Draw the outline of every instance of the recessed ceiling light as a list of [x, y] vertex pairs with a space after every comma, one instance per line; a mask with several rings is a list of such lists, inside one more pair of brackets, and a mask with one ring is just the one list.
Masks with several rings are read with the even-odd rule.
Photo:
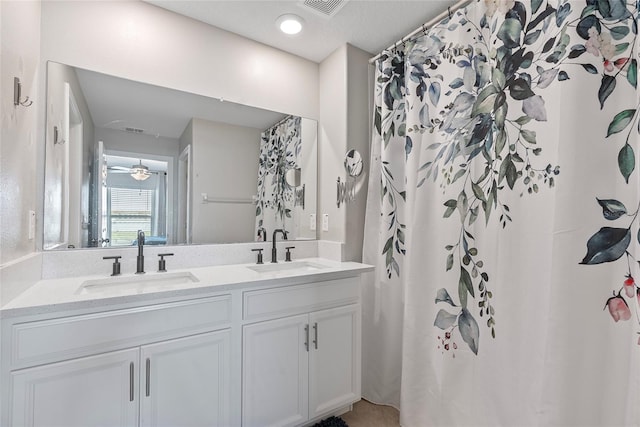
[[294, 35], [299, 33], [302, 29], [303, 24], [304, 20], [300, 17], [296, 15], [292, 14], [283, 14], [275, 21], [279, 29], [286, 34], [290, 35]]

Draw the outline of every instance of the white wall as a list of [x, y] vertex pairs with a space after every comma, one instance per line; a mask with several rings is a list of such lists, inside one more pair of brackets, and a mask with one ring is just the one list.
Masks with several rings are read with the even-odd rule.
[[[369, 134], [369, 103], [368, 59], [372, 56], [366, 52], [347, 44], [336, 50], [320, 64], [320, 128], [319, 169], [320, 215], [329, 214], [329, 231], [320, 231], [320, 239], [345, 242], [345, 260], [361, 261], [367, 188], [367, 178], [370, 139]], [[342, 183], [347, 178], [343, 160], [349, 149], [357, 149], [364, 160], [363, 174], [356, 179], [357, 187], [356, 200], [337, 207], [337, 196], [336, 181], [339, 176]]]
[[42, 58], [122, 77], [213, 97], [223, 97], [227, 100], [261, 108], [318, 119], [318, 64], [197, 21], [139, 1], [44, 1], [42, 5]]
[[[368, 184], [368, 173], [370, 160], [371, 122], [372, 113], [371, 108], [371, 99], [372, 89], [368, 78], [369, 72], [369, 66], [368, 61], [372, 55], [367, 52], [347, 44], [347, 144], [345, 152], [355, 148], [362, 157], [364, 165], [362, 174], [356, 178], [356, 199], [345, 205], [346, 215], [346, 229], [348, 233], [344, 240], [345, 244], [345, 255], [347, 260], [362, 262], [362, 249], [364, 234], [364, 222]], [[343, 167], [343, 172], [346, 179], [346, 174]]]
[[261, 131], [257, 129], [213, 122], [200, 119], [193, 119], [191, 128], [193, 137], [192, 144], [192, 243], [222, 243], [245, 242], [254, 240], [255, 204], [215, 203], [202, 203], [201, 193], [206, 193], [209, 199], [221, 198], [226, 199], [242, 199], [251, 200], [257, 190], [258, 163]]
[[345, 210], [337, 207], [336, 200], [336, 181], [338, 177], [344, 178], [344, 171], [343, 162], [346, 152], [347, 140], [347, 81], [346, 76], [347, 46], [345, 45], [335, 51], [320, 64], [320, 74], [319, 83], [320, 93], [319, 152], [319, 174], [318, 179], [320, 199], [319, 215], [329, 214], [329, 231], [322, 231], [320, 219], [320, 233], [319, 238], [323, 240], [344, 241], [345, 237]]
[[305, 186], [305, 203], [304, 210], [301, 205], [294, 208], [294, 215], [296, 227], [295, 234], [296, 238], [312, 239], [316, 239], [317, 227], [316, 230], [311, 230], [310, 223], [310, 214], [316, 214], [318, 194], [317, 187], [318, 165], [318, 122], [302, 118], [301, 123], [301, 128], [302, 150], [300, 162], [301, 172], [301, 181]]
[[[2, 0], [0, 4], [0, 67], [2, 79], [0, 85], [0, 118], [1, 122], [0, 145], [0, 224], [0, 265], [35, 252], [35, 240], [28, 239], [28, 210], [36, 211], [38, 204], [37, 178], [36, 151], [43, 148], [43, 131], [38, 128], [40, 57], [40, 24], [41, 6], [39, 2], [14, 1]], [[14, 76], [21, 79], [23, 95], [35, 101], [31, 107], [13, 106], [13, 80]]]

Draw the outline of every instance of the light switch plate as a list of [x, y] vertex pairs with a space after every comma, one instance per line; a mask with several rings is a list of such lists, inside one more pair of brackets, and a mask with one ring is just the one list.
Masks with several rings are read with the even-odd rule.
[[327, 214], [323, 214], [322, 221], [322, 230], [325, 231], [329, 231], [329, 215]]
[[309, 221], [309, 228], [311, 231], [315, 231], [316, 229], [316, 214], [310, 214]]

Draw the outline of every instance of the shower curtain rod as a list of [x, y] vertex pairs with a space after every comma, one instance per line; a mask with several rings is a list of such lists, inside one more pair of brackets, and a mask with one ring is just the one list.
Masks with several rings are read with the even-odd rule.
[[449, 15], [453, 14], [453, 13], [462, 8], [474, 0], [460, 0], [452, 6], [421, 26], [387, 48], [369, 60], [369, 63], [372, 64], [386, 51], [409, 40], [413, 37], [420, 32], [424, 32], [432, 26], [436, 24]]
[[268, 129], [270, 129], [279, 125], [287, 120], [292, 117], [292, 115], [288, 115], [286, 116], [277, 122], [270, 126], [269, 127]]

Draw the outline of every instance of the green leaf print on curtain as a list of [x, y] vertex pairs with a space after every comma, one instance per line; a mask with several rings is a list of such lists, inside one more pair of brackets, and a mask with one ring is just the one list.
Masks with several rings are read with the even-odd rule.
[[299, 167], [298, 163], [300, 158], [302, 148], [301, 141], [301, 118], [297, 116], [291, 116], [262, 133], [260, 148], [257, 190], [256, 217], [256, 230], [264, 225], [265, 220], [269, 220], [271, 225], [275, 220], [276, 228], [285, 229], [285, 219], [291, 218], [294, 201], [292, 188], [286, 184], [286, 172], [290, 169]]
[[[547, 159], [545, 150], [552, 142], [540, 138], [537, 131], [544, 122], [562, 123], [562, 117], [549, 117], [545, 99], [548, 93], [572, 82], [572, 75], [590, 83], [584, 87], [602, 111], [620, 93], [636, 92], [635, 105], [622, 105], [589, 144], [607, 144], [616, 152], [612, 164], [603, 164], [603, 168], [614, 168], [630, 186], [636, 169], [637, 140], [640, 129], [640, 100], [637, 95], [638, 29], [638, 2], [620, 0], [548, 2], [544, 1], [482, 0], [456, 12], [418, 38], [405, 43], [401, 52], [385, 52], [377, 63], [375, 90], [374, 132], [383, 145], [383, 154], [391, 146], [403, 145], [404, 156], [380, 161], [382, 179], [380, 199], [386, 224], [384, 244], [380, 254], [385, 260], [387, 276], [402, 275], [402, 259], [409, 249], [404, 240], [414, 232], [406, 226], [404, 212], [408, 192], [434, 191], [435, 186], [446, 196], [443, 204], [432, 208], [441, 210], [443, 219], [458, 224], [458, 230], [444, 247], [446, 262], [442, 267], [451, 278], [437, 293], [435, 304], [448, 306], [438, 312], [433, 324], [446, 338], [437, 344], [445, 346], [457, 333], [475, 355], [481, 350], [482, 327], [486, 327], [494, 339], [497, 335], [497, 317], [491, 264], [481, 251], [477, 229], [496, 224], [503, 230], [523, 212], [511, 208], [509, 201], [513, 194], [530, 198], [543, 191], [553, 191], [563, 168]], [[581, 264], [592, 265], [619, 261], [628, 264], [625, 284], [613, 298], [621, 298], [610, 303], [623, 310], [632, 306], [639, 311], [640, 291], [633, 278], [640, 264], [630, 245], [633, 236], [640, 242], [638, 227], [638, 208], [628, 213], [625, 206], [639, 201], [616, 200], [615, 194], [593, 194], [598, 203], [588, 208], [603, 208], [605, 220], [620, 222], [614, 227], [603, 227], [584, 238], [588, 250]], [[396, 171], [404, 172], [406, 164], [418, 159], [416, 189], [405, 189], [406, 176], [398, 176]], [[427, 134], [435, 136], [423, 148], [419, 142]]]

